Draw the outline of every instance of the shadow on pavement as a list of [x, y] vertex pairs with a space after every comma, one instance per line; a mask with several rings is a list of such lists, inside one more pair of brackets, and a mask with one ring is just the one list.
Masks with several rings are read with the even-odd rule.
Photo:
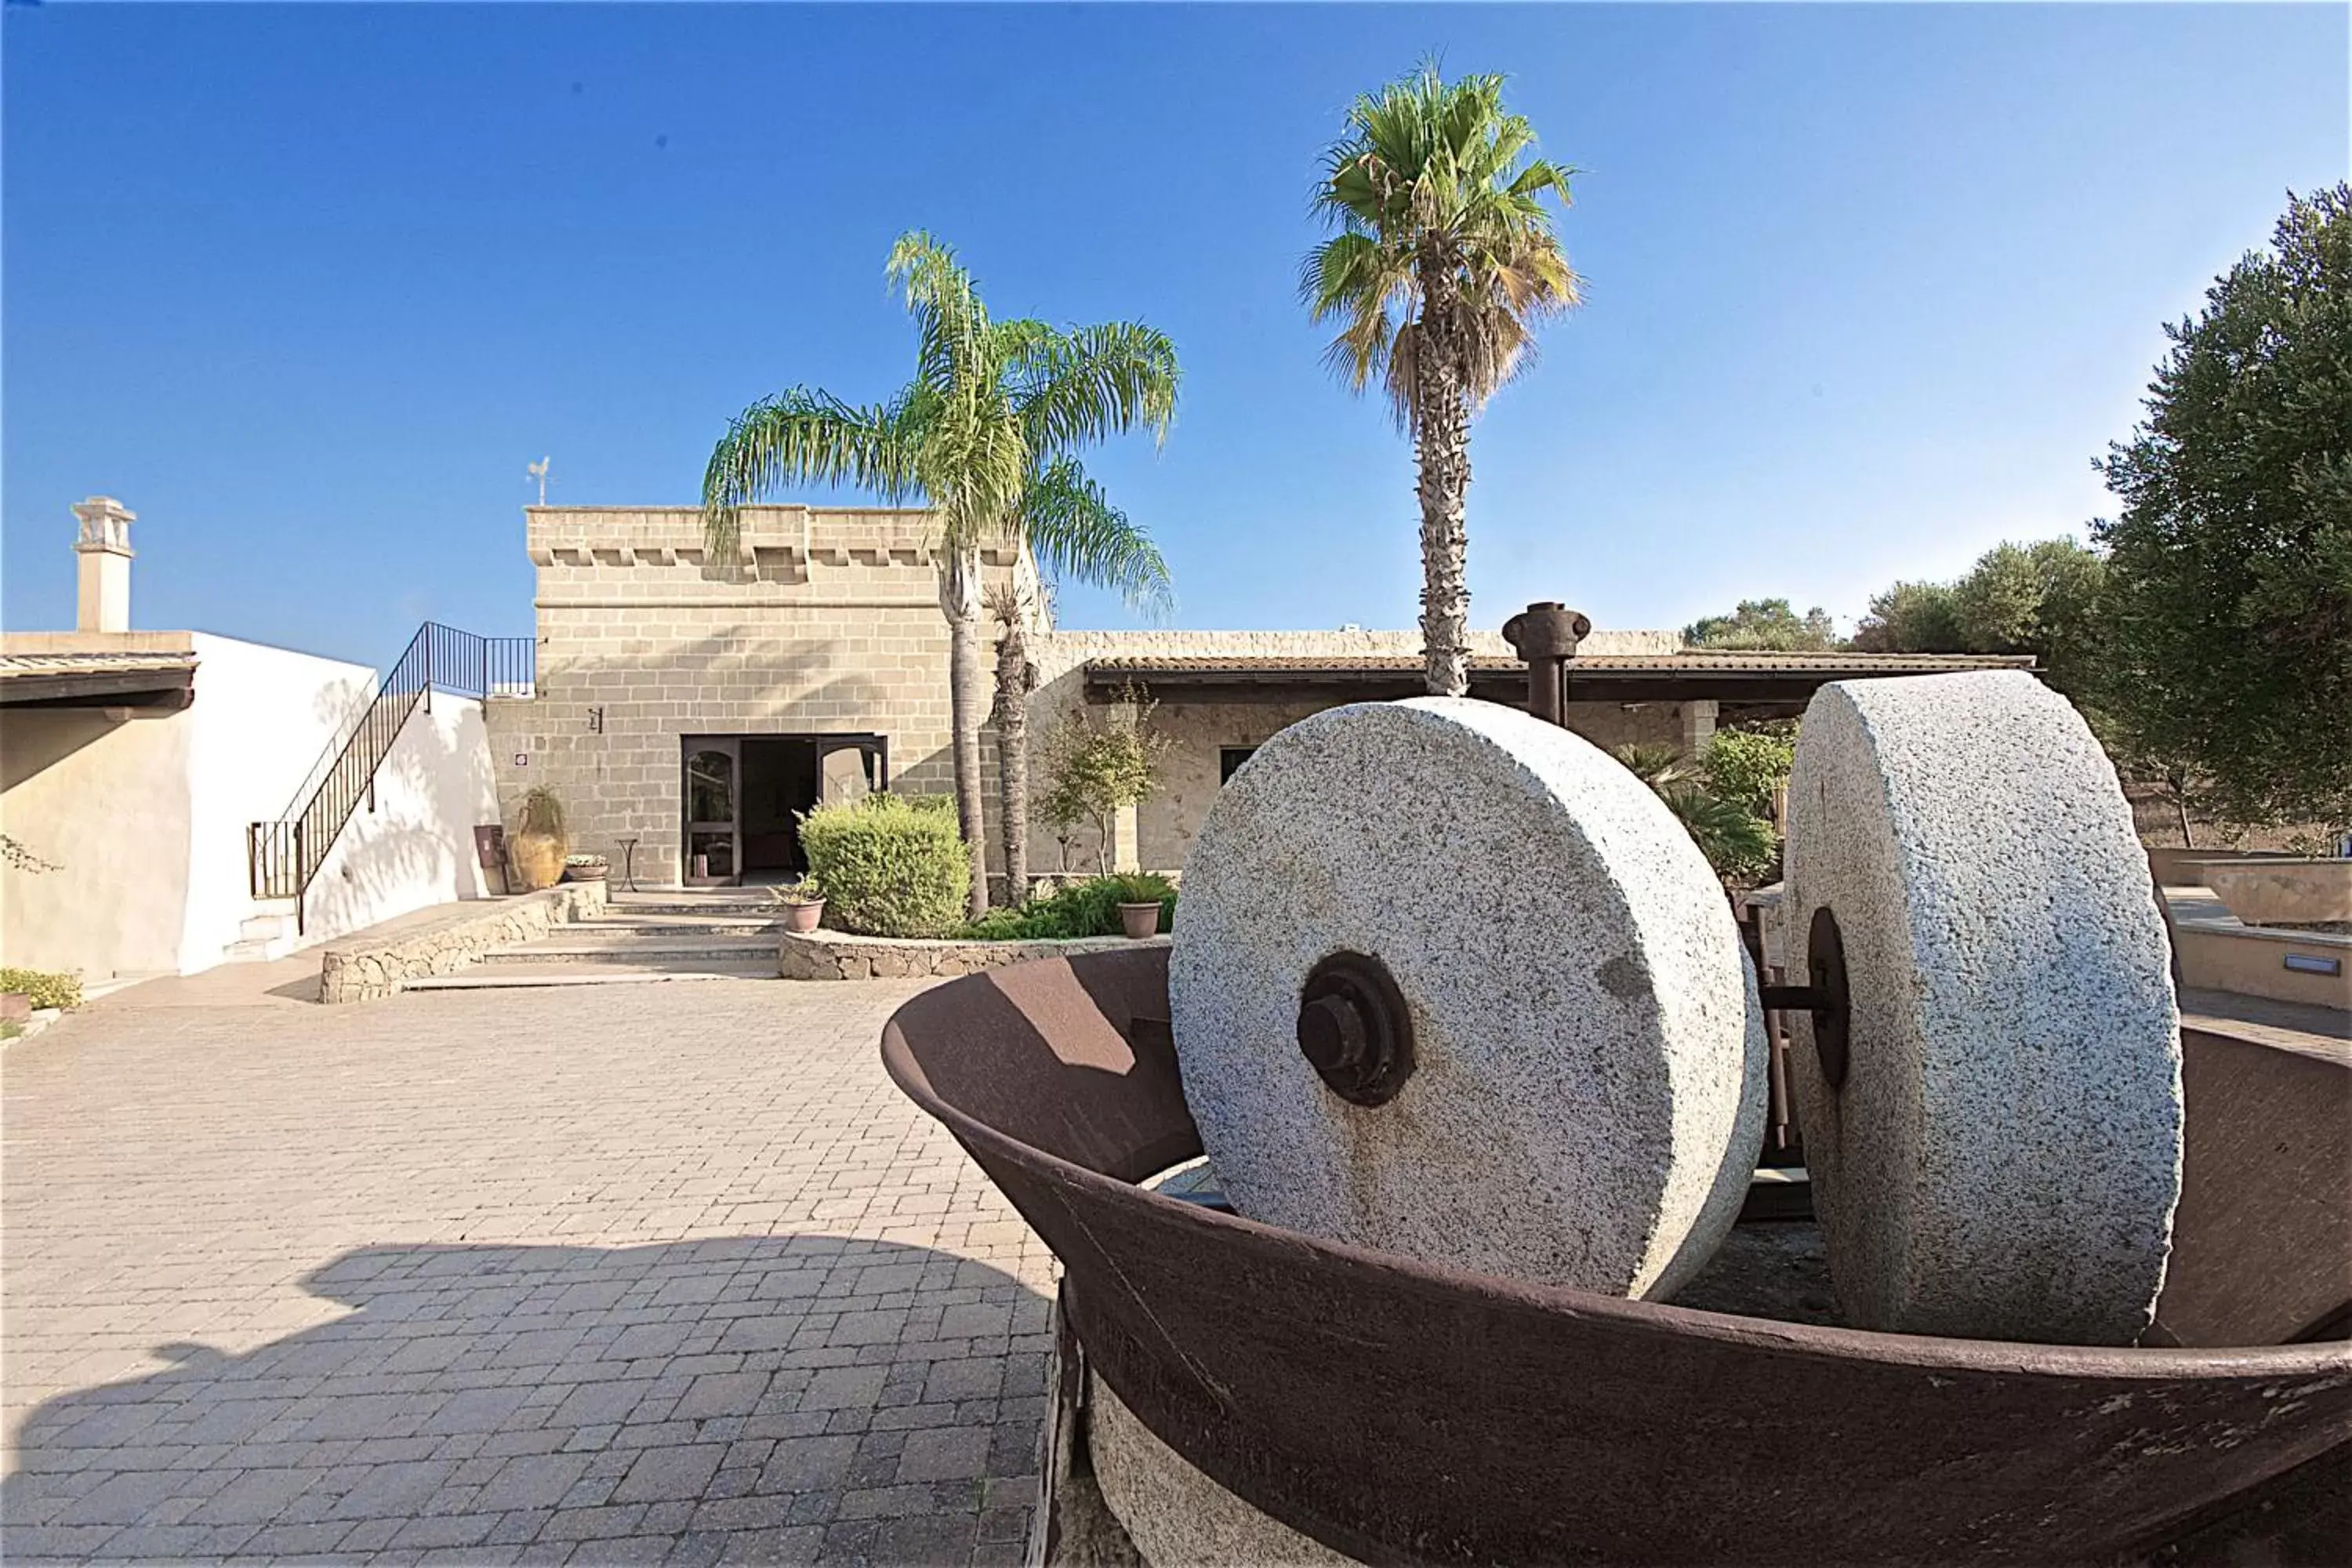
[[1045, 1300], [994, 1268], [932, 1250], [869, 1240], [808, 1236], [704, 1239], [627, 1248], [546, 1246], [383, 1246], [341, 1255], [303, 1282], [353, 1312], [237, 1356], [191, 1344], [163, 1348], [176, 1365], [143, 1379], [63, 1394], [35, 1410], [20, 1436], [20, 1469], [0, 1482], [0, 1552], [7, 1562], [296, 1556], [307, 1561], [565, 1562], [1016, 1563], [1034, 1490], [1047, 1339]]

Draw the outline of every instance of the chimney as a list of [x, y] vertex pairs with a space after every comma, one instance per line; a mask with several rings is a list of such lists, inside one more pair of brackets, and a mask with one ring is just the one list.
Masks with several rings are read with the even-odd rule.
[[129, 540], [129, 526], [136, 516], [110, 497], [93, 497], [71, 508], [80, 524], [75, 549], [79, 558], [77, 631], [87, 633], [119, 633], [130, 630], [130, 569], [132, 553]]

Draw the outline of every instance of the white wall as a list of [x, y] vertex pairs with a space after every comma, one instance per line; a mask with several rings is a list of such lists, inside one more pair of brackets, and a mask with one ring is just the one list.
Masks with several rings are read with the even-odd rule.
[[[330, 747], [345, 734], [372, 695], [377, 675], [367, 667], [197, 633], [198, 668], [189, 763], [189, 875], [179, 966], [184, 973], [217, 964], [250, 915], [291, 909], [289, 904], [258, 905], [250, 898], [246, 827], [286, 814]], [[470, 840], [473, 824], [496, 820], [487, 741], [478, 703], [436, 694], [433, 714], [413, 713], [377, 777], [376, 811], [362, 804], [335, 842], [306, 903], [305, 945], [435, 903], [482, 893]]]
[[473, 846], [472, 827], [499, 822], [488, 740], [480, 702], [436, 692], [429, 716], [421, 707], [411, 714], [378, 774], [374, 811], [362, 804], [339, 837], [308, 893], [304, 944], [322, 941], [427, 906], [489, 894]]
[[0, 827], [57, 868], [42, 872], [0, 867], [0, 965], [77, 973], [90, 982], [175, 971], [179, 967], [190, 848], [186, 759], [194, 728], [193, 710], [161, 711], [113, 720], [99, 710], [0, 710]]

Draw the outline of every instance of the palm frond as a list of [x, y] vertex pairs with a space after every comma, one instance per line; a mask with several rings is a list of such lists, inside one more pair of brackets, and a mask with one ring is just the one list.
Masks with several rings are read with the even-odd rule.
[[1036, 452], [1062, 453], [1141, 426], [1162, 439], [1172, 418], [1181, 377], [1175, 349], [1165, 334], [1141, 322], [1115, 321], [1055, 332], [1024, 343], [1006, 366], [1014, 411]]
[[1325, 153], [1311, 205], [1333, 232], [1302, 264], [1300, 286], [1316, 320], [1344, 323], [1325, 356], [1337, 374], [1360, 392], [1377, 377], [1406, 427], [1415, 423], [1413, 370], [1427, 294], [1443, 279], [1458, 305], [1457, 331], [1444, 333], [1472, 410], [1530, 363], [1535, 321], [1580, 303], [1581, 284], [1560, 247], [1547, 196], [1569, 205], [1570, 168], [1535, 156], [1531, 124], [1504, 107], [1502, 76], [1479, 74], [1447, 83], [1433, 60], [1357, 100], [1348, 114], [1347, 134]]
[[1131, 607], [1160, 619], [1173, 609], [1172, 585], [1164, 560], [1150, 537], [1114, 505], [1076, 459], [1066, 456], [1051, 461], [1031, 479], [1021, 520], [1027, 543], [1055, 575], [1117, 590]]
[[902, 500], [919, 490], [915, 469], [923, 415], [919, 401], [908, 395], [882, 407], [859, 408], [820, 390], [796, 387], [752, 405], [733, 421], [707, 463], [702, 501], [706, 545], [713, 556], [731, 556], [740, 546], [740, 510], [793, 483], [849, 484], [867, 489], [887, 500]]
[[971, 275], [958, 261], [952, 247], [924, 231], [916, 230], [903, 235], [895, 242], [886, 265], [886, 278], [903, 290], [906, 307], [919, 327], [918, 381], [942, 397], [952, 396], [987, 380], [992, 335], [988, 316]]

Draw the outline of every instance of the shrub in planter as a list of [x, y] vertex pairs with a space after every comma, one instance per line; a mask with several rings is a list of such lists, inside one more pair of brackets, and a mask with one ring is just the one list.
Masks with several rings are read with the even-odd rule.
[[823, 888], [830, 924], [851, 932], [899, 938], [937, 938], [953, 933], [962, 919], [970, 891], [969, 861], [950, 802], [946, 810], [897, 795], [877, 793], [852, 804], [821, 805], [801, 816], [801, 839], [814, 877]]
[[785, 921], [787, 931], [804, 933], [819, 930], [825, 903], [825, 896], [821, 883], [814, 876], [806, 876], [776, 887], [775, 895], [785, 907]]
[[83, 998], [81, 980], [74, 974], [48, 973], [18, 968], [0, 968], [0, 993], [16, 993], [26, 994], [34, 1009], [68, 1009], [79, 1005]]
[[609, 875], [609, 862], [604, 856], [592, 854], [566, 855], [564, 861], [563, 880], [572, 882], [605, 881]]

